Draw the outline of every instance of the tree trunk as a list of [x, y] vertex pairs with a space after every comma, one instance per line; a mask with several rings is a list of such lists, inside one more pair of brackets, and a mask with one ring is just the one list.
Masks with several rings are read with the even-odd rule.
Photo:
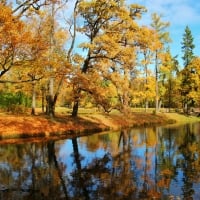
[[55, 104], [53, 95], [54, 91], [53, 92], [54, 86], [54, 81], [53, 77], [50, 77], [49, 84], [49, 93], [46, 97], [47, 104], [46, 109], [46, 114], [52, 117], [56, 116], [55, 115]]
[[186, 101], [184, 104], [184, 113], [188, 114], [188, 109], [189, 111], [188, 107], [188, 103]]
[[125, 93], [124, 91], [123, 100], [122, 104], [123, 102], [122, 107], [122, 112], [126, 114], [130, 113], [129, 99], [128, 92], [127, 90]]
[[[51, 75], [49, 79], [48, 88], [48, 93], [46, 97], [47, 104], [46, 109], [46, 114], [50, 116], [50, 117], [54, 117], [55, 111], [55, 107], [53, 95], [54, 93], [54, 79], [53, 75]], [[51, 60], [51, 57], [53, 54], [55, 46], [55, 40], [54, 36], [55, 26], [54, 28], [55, 22], [55, 5], [56, 4], [52, 3], [51, 8], [51, 16], [50, 33], [49, 37], [50, 45], [50, 51], [49, 60]], [[53, 71], [53, 65], [52, 67], [50, 63], [49, 68], [49, 70], [52, 74]]]
[[149, 105], [149, 103], [146, 97], [145, 102], [145, 112], [147, 112]]
[[35, 86], [35, 82], [33, 82], [32, 85], [32, 108], [31, 115], [35, 115], [36, 101], [36, 95]]
[[145, 85], [146, 83], [145, 88], [145, 94], [146, 92], [145, 97], [146, 95], [145, 102], [145, 112], [147, 112], [149, 105], [148, 99], [147, 96], [148, 86], [147, 88], [148, 80], [148, 71], [147, 58], [147, 54], [145, 50], [144, 54], [145, 64], [144, 68], [145, 66]]
[[46, 107], [46, 114], [52, 117], [56, 116], [55, 115], [55, 105], [53, 97], [54, 96], [48, 95], [46, 97], [47, 104]]
[[42, 87], [41, 92], [42, 90], [42, 110], [43, 114], [45, 111], [44, 107], [45, 109], [45, 88]]
[[162, 100], [159, 100], [158, 105], [158, 112], [159, 112], [162, 106]]
[[169, 114], [171, 112], [171, 108], [172, 96], [172, 82], [170, 77], [169, 83], [169, 87], [168, 91], [169, 89], [168, 94], [169, 92], [168, 100], [168, 104]]
[[72, 117], [77, 117], [78, 113], [79, 104], [79, 100], [75, 100], [74, 102], [72, 114]]
[[157, 54], [158, 54], [156, 50], [156, 60], [155, 63], [156, 61], [155, 66], [155, 71], [156, 75], [155, 73], [156, 79], [156, 89], [155, 87], [156, 92], [155, 105], [155, 113], [158, 113], [159, 111], [159, 95], [158, 80], [158, 55]]

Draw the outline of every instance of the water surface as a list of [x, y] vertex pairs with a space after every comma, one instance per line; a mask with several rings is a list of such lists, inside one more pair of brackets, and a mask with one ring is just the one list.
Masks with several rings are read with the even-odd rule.
[[1, 141], [0, 150], [0, 199], [4, 200], [19, 199], [39, 200], [42, 199], [54, 200], [58, 199], [81, 200], [100, 200], [161, 199], [200, 199], [200, 123], [169, 127], [155, 127], [125, 130], [118, 132], [101, 133], [79, 138], [61, 140], [37, 141], [21, 142], [13, 144], [4, 144]]

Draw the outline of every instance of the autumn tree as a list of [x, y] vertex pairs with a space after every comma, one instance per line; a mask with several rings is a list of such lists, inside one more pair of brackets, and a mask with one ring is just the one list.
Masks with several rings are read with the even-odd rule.
[[[150, 66], [153, 62], [154, 56], [154, 54], [157, 49], [158, 48], [156, 44], [159, 44], [159, 39], [156, 34], [154, 30], [150, 28], [146, 27], [141, 27], [138, 33], [138, 44], [139, 50], [142, 56], [142, 58], [140, 62], [142, 67], [144, 68], [144, 84], [142, 88], [141, 88], [140, 92], [143, 92], [143, 94], [141, 93], [144, 98], [145, 104], [145, 110], [146, 112], [149, 106], [149, 102], [152, 100], [153, 96], [155, 99], [155, 93], [156, 92], [152, 91], [153, 87], [152, 76], [150, 68]], [[143, 91], [142, 89], [143, 87], [144, 89]], [[156, 41], [157, 39], [157, 43]]]
[[135, 57], [134, 52], [134, 35], [137, 29], [137, 25], [133, 20], [143, 12], [144, 8], [137, 5], [131, 5], [129, 9], [125, 6], [124, 1], [110, 1], [102, 0], [100, 1], [82, 1], [79, 6], [79, 12], [84, 20], [84, 25], [79, 29], [87, 38], [87, 42], [82, 43], [80, 47], [87, 50], [87, 54], [80, 65], [81, 68], [78, 74], [81, 76], [75, 86], [74, 101], [72, 116], [77, 116], [79, 102], [81, 91], [85, 91], [90, 93], [95, 96], [97, 94], [98, 88], [91, 90], [90, 81], [86, 86], [83, 81], [89, 78], [91, 72], [102, 76], [102, 81], [106, 79], [111, 81], [113, 85], [115, 85], [118, 95], [118, 99], [121, 105], [119, 106], [121, 110], [125, 110], [129, 103], [129, 94], [128, 94], [130, 83], [129, 84], [130, 77], [130, 73], [134, 65]]
[[[29, 49], [29, 54], [30, 60], [22, 63], [23, 68], [18, 68], [12, 72], [12, 74], [13, 78], [17, 73], [19, 75], [22, 80], [27, 78], [27, 76], [30, 80], [30, 83], [26, 83], [25, 88], [32, 87], [31, 91], [32, 101], [32, 112], [33, 116], [35, 114], [36, 100], [36, 93], [40, 93], [38, 92], [38, 88], [36, 92], [36, 88], [40, 87], [39, 84], [39, 80], [43, 79], [47, 79], [48, 75], [49, 74], [44, 72], [46, 71], [45, 67], [48, 63], [48, 60], [46, 56], [48, 52], [49, 48], [49, 43], [47, 39], [46, 41], [46, 30], [45, 26], [46, 24], [46, 20], [42, 14], [41, 16], [37, 15], [36, 17], [32, 17], [26, 20], [26, 27], [29, 31], [31, 28], [32, 32], [33, 38], [30, 42], [31, 46], [32, 46], [30, 50]], [[41, 17], [43, 16], [43, 20]]]
[[161, 45], [159, 44], [155, 45], [158, 47], [155, 51], [155, 72], [156, 86], [155, 91], [156, 89], [156, 98], [155, 102], [156, 114], [159, 110], [159, 108], [161, 104], [161, 101], [159, 101], [159, 83], [158, 85], [159, 79], [159, 74], [160, 70], [159, 67], [160, 63], [160, 59], [159, 56], [160, 52], [165, 51], [166, 44], [170, 42], [171, 40], [169, 36], [169, 32], [166, 31], [166, 28], [170, 26], [169, 22], [165, 22], [161, 21], [161, 18], [162, 16], [155, 13], [153, 14], [152, 15], [152, 21], [151, 25], [154, 30], [155, 30], [158, 35], [158, 37], [161, 43]]
[[[180, 88], [182, 96], [182, 101], [184, 105], [184, 112], [188, 113], [191, 106], [194, 107], [200, 106], [199, 105], [200, 100], [199, 91], [199, 86], [200, 76], [199, 72], [200, 68], [199, 63], [200, 60], [199, 57], [195, 57], [197, 58], [193, 58], [193, 60], [182, 70], [180, 74], [181, 78], [181, 86]], [[187, 76], [187, 80], [186, 78]]]
[[[153, 73], [149, 70], [148, 72], [147, 85], [146, 83], [146, 79], [143, 74], [142, 69], [140, 75], [138, 72], [137, 76], [131, 79], [131, 105], [135, 107], [139, 106], [140, 107], [144, 107], [144, 103], [145, 105], [145, 111], [147, 111], [147, 109], [149, 106], [153, 106], [154, 101], [155, 97], [155, 78]], [[148, 107], [146, 107], [146, 102], [148, 99]]]
[[[34, 92], [34, 88], [37, 80], [44, 78], [50, 80], [49, 89], [51, 96], [51, 102], [48, 97], [48, 111], [53, 111], [48, 113], [54, 113], [55, 104], [63, 81], [69, 67], [69, 59], [67, 58], [64, 46], [67, 36], [67, 31], [60, 27], [53, 19], [53, 15], [55, 15], [56, 11], [63, 7], [61, 0], [57, 6], [55, 5], [57, 1], [53, 2], [49, 1], [45, 3], [41, 1], [21, 1], [19, 5], [14, 5], [13, 9], [5, 4], [0, 4], [4, 12], [1, 12], [2, 16], [2, 24], [0, 32], [1, 38], [1, 46], [2, 46], [0, 54], [1, 70], [0, 77], [1, 75], [0, 83], [8, 82], [13, 83], [32, 82], [33, 100], [33, 104], [35, 104]], [[48, 13], [49, 8], [52, 4], [51, 17]], [[53, 79], [56, 79], [58, 86], [53, 85]], [[32, 11], [37, 11], [36, 16]], [[52, 93], [53, 89], [55, 89], [55, 94]], [[45, 86], [40, 86], [43, 88], [48, 88]], [[42, 9], [39, 9], [43, 6], [46, 6]], [[62, 81], [58, 81], [59, 77]], [[33, 108], [32, 113], [34, 113]]]
[[7, 73], [14, 67], [21, 66], [22, 63], [30, 60], [29, 53], [29, 51], [28, 51], [31, 47], [30, 41], [32, 41], [32, 35], [30, 31], [25, 28], [25, 24], [20, 20], [14, 16], [13, 16], [11, 8], [0, 3], [1, 12], [0, 13], [0, 39], [1, 37], [0, 44], [0, 82], [14, 82], [11, 80], [2, 80], [2, 77]]
[[47, 71], [48, 71], [50, 75], [48, 81], [48, 85], [47, 87], [48, 93], [46, 97], [47, 104], [46, 107], [46, 113], [52, 117], [55, 115], [55, 111], [54, 96], [54, 71], [56, 70], [54, 65], [53, 65], [55, 60], [54, 55], [56, 42], [55, 37], [55, 14], [56, 12], [55, 7], [55, 3], [53, 2], [50, 7], [49, 12], [48, 18], [49, 22], [48, 33], [48, 38], [50, 46], [49, 51], [48, 57], [49, 61], [49, 66], [47, 66]]
[[47, 82], [45, 86], [41, 86], [46, 89], [46, 113], [51, 116], [53, 117], [55, 114], [55, 107], [61, 88], [63, 82], [66, 75], [69, 71], [70, 66], [69, 61], [67, 57], [67, 53], [64, 46], [66, 42], [66, 40], [68, 36], [68, 31], [65, 30], [61, 25], [57, 19], [57, 12], [65, 8], [64, 5], [56, 4], [56, 2], [53, 2], [50, 6], [46, 7], [45, 13], [43, 17], [45, 17], [46, 22], [45, 20], [44, 29], [47, 37], [46, 38], [47, 43], [48, 41], [49, 46], [48, 53], [47, 51], [46, 58], [47, 56], [47, 61], [44, 72], [45, 73]]
[[[1, 4], [2, 10], [1, 15], [1, 28], [0, 32], [1, 36], [1, 46], [0, 59], [1, 65], [0, 82], [3, 83], [21, 84], [15, 88], [21, 88], [20, 92], [26, 92], [22, 90], [26, 84], [30, 87], [29, 83], [32, 82], [33, 94], [33, 100], [32, 102], [35, 106], [35, 82], [41, 79], [43, 76], [41, 72], [41, 67], [38, 68], [38, 65], [42, 65], [41, 58], [41, 53], [43, 50], [48, 48], [48, 44], [42, 40], [40, 35], [41, 27], [35, 33], [32, 26], [29, 27], [27, 21], [21, 21], [18, 17], [14, 16], [11, 7]], [[32, 109], [32, 114], [34, 114], [34, 109]], [[15, 92], [19, 91], [17, 89]]]
[[179, 65], [177, 60], [176, 57], [172, 57], [170, 50], [171, 49], [167, 49], [167, 51], [163, 53], [161, 57], [162, 63], [160, 66], [160, 75], [161, 79], [160, 88], [160, 93], [161, 97], [160, 97], [163, 101], [164, 104], [168, 109], [170, 113], [170, 108], [176, 105], [177, 105], [175, 101], [175, 97], [177, 97], [176, 93], [177, 91], [177, 86], [178, 84], [176, 78], [178, 74], [179, 70]]
[[[94, 59], [92, 55], [92, 46], [95, 38], [97, 38], [100, 33], [100, 32], [108, 23], [111, 18], [113, 18], [113, 12], [116, 11], [117, 6], [115, 2], [107, 3], [109, 2], [103, 1], [98, 1], [100, 2], [94, 1], [82, 1], [79, 6], [79, 12], [82, 17], [83, 17], [84, 21], [84, 26], [80, 29], [86, 36], [88, 40], [88, 42], [84, 44], [82, 44], [83, 49], [87, 49], [87, 53], [86, 57], [83, 61], [80, 72], [86, 74], [90, 67], [91, 69], [92, 67], [92, 63]], [[79, 85], [81, 84], [75, 82], [74, 88], [74, 104], [73, 109], [72, 116], [77, 116], [78, 111], [79, 101], [81, 90], [83, 90], [83, 86], [82, 89]], [[111, 7], [112, 3], [113, 5], [113, 10], [109, 12], [108, 12]]]

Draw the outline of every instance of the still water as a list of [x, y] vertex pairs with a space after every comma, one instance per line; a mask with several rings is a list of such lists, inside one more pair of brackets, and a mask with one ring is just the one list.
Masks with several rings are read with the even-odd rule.
[[61, 140], [37, 141], [22, 141], [12, 144], [0, 142], [0, 200], [23, 200], [27, 199], [32, 200], [38, 200], [42, 199], [55, 200], [67, 199], [72, 200], [108, 200], [167, 199], [200, 199], [200, 123], [169, 127], [155, 127], [125, 130], [118, 132], [101, 133], [79, 138]]

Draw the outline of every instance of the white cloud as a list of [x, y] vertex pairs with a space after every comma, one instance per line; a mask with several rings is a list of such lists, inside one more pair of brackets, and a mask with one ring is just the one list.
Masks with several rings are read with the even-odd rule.
[[200, 2], [199, 2], [195, 0], [129, 0], [126, 2], [131, 3], [137, 3], [146, 6], [146, 7], [148, 11], [147, 17], [149, 18], [151, 14], [152, 13], [156, 12], [158, 14], [162, 14], [166, 20], [170, 21], [172, 23], [170, 24], [179, 25], [199, 23], [200, 19], [200, 11], [199, 13], [200, 7]]
[[196, 10], [190, 6], [188, 5], [186, 5], [182, 4], [184, 5], [179, 5], [172, 7], [172, 10], [169, 10], [168, 13], [169, 13], [168, 15], [169, 21], [175, 25], [179, 25], [194, 24], [199, 23], [200, 19], [200, 13], [196, 12]]

